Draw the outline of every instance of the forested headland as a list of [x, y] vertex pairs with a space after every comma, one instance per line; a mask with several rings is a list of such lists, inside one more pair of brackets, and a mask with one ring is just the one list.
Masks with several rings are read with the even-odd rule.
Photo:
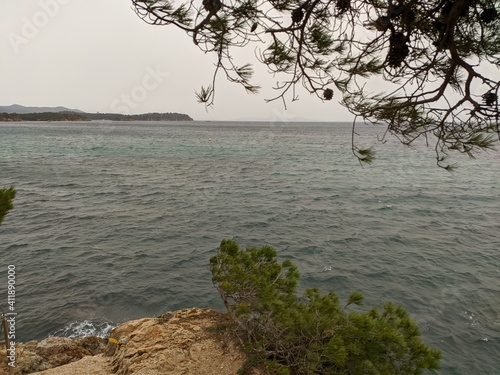
[[31, 113], [0, 113], [0, 121], [16, 122], [25, 121], [97, 121], [101, 120], [118, 121], [192, 121], [193, 119], [189, 116], [185, 114], [175, 113], [149, 113], [133, 115], [129, 115], [110, 113], [101, 113], [67, 112], [53, 112]]

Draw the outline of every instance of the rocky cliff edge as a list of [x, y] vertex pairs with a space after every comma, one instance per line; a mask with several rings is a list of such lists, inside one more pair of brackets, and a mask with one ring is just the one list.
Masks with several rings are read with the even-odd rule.
[[[235, 375], [245, 362], [247, 358], [239, 343], [223, 327], [228, 324], [226, 315], [211, 309], [192, 308], [164, 314], [156, 318], [146, 318], [127, 322], [113, 329], [108, 340], [92, 337], [73, 339], [61, 337], [51, 337], [39, 342], [33, 341], [16, 345], [16, 365], [13, 374], [63, 375], [93, 375], [110, 374], [127, 375], [131, 374], [150, 375], [215, 375]], [[0, 374], [10, 374], [7, 364], [5, 345], [2, 341], [0, 345]], [[254, 370], [253, 375], [259, 375], [264, 373]]]

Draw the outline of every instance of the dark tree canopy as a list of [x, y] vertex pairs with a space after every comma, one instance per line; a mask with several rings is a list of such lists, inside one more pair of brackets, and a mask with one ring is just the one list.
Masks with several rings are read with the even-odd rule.
[[[444, 160], [452, 150], [472, 156], [476, 150], [492, 148], [500, 139], [498, 97], [499, 86], [498, 71], [500, 56], [500, 24], [498, 16], [499, 0], [235, 0], [198, 0], [179, 4], [174, 0], [132, 0], [136, 13], [147, 23], [155, 25], [174, 25], [185, 31], [202, 51], [215, 53], [218, 58], [212, 83], [197, 93], [199, 101], [211, 106], [214, 102], [216, 75], [221, 72], [231, 81], [242, 85], [248, 92], [256, 93], [259, 87], [251, 83], [253, 70], [250, 64], [237, 65], [231, 55], [232, 49], [256, 44], [256, 58], [281, 80], [276, 86], [277, 96], [267, 100], [297, 100], [296, 90], [299, 85], [322, 100], [330, 100], [339, 93], [340, 101], [355, 117], [353, 130], [358, 119], [371, 124], [382, 124], [406, 146], [421, 138], [435, 146], [438, 164], [443, 167], [451, 168]], [[357, 147], [353, 136], [353, 152], [362, 161], [371, 162], [373, 153]], [[377, 92], [372, 82], [380, 82], [386, 91]]]

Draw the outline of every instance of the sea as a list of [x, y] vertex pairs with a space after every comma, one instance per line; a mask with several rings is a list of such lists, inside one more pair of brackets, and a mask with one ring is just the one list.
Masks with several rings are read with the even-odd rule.
[[[500, 151], [479, 152], [474, 159], [450, 155], [450, 162], [457, 165], [452, 173], [436, 166], [435, 148], [422, 142], [408, 148], [390, 135], [382, 142], [383, 128], [348, 123], [266, 122], [94, 122], [36, 122], [0, 123], [0, 187], [16, 186], [15, 207], [0, 226], [0, 307], [9, 312], [7, 293], [8, 268], [15, 268], [16, 341], [40, 340], [53, 335], [73, 337], [97, 334], [106, 337], [110, 329], [123, 322], [188, 307], [211, 307], [222, 311], [224, 307], [211, 279], [208, 263], [223, 239], [234, 238], [242, 248], [267, 244], [277, 248], [279, 260], [291, 259], [301, 270], [300, 294], [308, 287], [318, 287], [324, 292], [336, 291], [342, 301], [354, 290], [365, 295], [364, 310], [391, 301], [406, 308], [421, 328], [423, 341], [443, 352], [440, 375], [500, 374]], [[373, 165], [361, 165], [351, 152], [352, 136], [359, 147], [373, 147], [377, 155]]]

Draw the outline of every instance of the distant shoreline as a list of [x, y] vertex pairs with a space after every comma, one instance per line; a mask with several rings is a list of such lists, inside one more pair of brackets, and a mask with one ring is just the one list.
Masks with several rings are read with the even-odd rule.
[[0, 122], [11, 122], [34, 121], [39, 121], [43, 122], [52, 121], [88, 121], [99, 120], [122, 121], [194, 121], [191, 117], [185, 114], [175, 113], [149, 113], [134, 115], [128, 115], [109, 113], [96, 113], [74, 112], [51, 112], [29, 113], [0, 113]]

